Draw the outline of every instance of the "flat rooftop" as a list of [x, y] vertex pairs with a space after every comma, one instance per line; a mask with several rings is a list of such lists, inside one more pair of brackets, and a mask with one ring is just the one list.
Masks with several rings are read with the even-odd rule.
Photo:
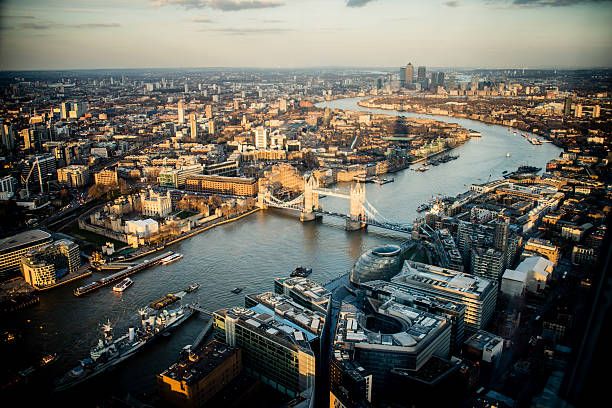
[[429, 286], [437, 289], [452, 292], [459, 292], [479, 297], [490, 288], [493, 288], [494, 283], [488, 279], [473, 275], [441, 267], [410, 261], [405, 261], [402, 271], [396, 277], [392, 278], [392, 282], [400, 284], [416, 283], [419, 286], [425, 287]]
[[284, 286], [289, 288], [311, 299], [315, 303], [321, 303], [324, 301], [328, 301], [331, 297], [331, 292], [330, 292], [322, 286], [314, 281], [304, 277], [291, 277], [287, 278], [276, 278], [276, 280]]
[[293, 323], [297, 324], [301, 329], [306, 330], [315, 335], [320, 335], [325, 322], [325, 316], [321, 313], [316, 311], [312, 311], [294, 302], [292, 298], [284, 295], [271, 292], [265, 292], [260, 294], [248, 295], [248, 297], [258, 302], [274, 312], [274, 315]]
[[0, 240], [0, 253], [10, 252], [10, 251], [18, 249], [21, 246], [29, 244], [35, 244], [39, 241], [44, 240], [51, 239], [51, 235], [48, 233], [41, 230], [36, 229], [19, 233], [13, 236], [5, 238]]
[[183, 381], [190, 385], [196, 383], [209, 374], [223, 362], [236, 353], [238, 349], [218, 341], [214, 340], [190, 353], [192, 357], [182, 357], [180, 361], [170, 367], [160, 374], [163, 376], [169, 377], [177, 381]]

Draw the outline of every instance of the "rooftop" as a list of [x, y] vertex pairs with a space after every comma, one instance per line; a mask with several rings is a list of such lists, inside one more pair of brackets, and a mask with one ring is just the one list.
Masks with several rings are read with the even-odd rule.
[[451, 292], [459, 292], [479, 297], [489, 290], [493, 288], [494, 284], [488, 279], [473, 275], [453, 270], [431, 265], [410, 261], [406, 261], [400, 274], [393, 278], [392, 282], [400, 284], [415, 283], [419, 286], [429, 286], [438, 289]]
[[31, 244], [35, 244], [39, 241], [44, 240], [51, 239], [51, 235], [48, 233], [41, 230], [36, 229], [23, 232], [17, 234], [0, 240], [0, 253], [8, 252], [8, 251], [17, 249], [17, 247], [24, 245]]
[[190, 385], [196, 383], [209, 374], [223, 362], [229, 358], [238, 351], [238, 349], [218, 341], [214, 340], [190, 353], [189, 357], [183, 357], [178, 363], [174, 364], [160, 375], [169, 377], [177, 381], [184, 381]]

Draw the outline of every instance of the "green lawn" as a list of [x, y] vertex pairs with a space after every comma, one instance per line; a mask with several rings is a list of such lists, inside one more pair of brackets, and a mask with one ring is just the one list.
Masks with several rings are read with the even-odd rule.
[[192, 216], [197, 214], [197, 212], [187, 211], [184, 210], [174, 215], [180, 219], [184, 219]]
[[89, 231], [83, 230], [79, 228], [78, 223], [75, 222], [66, 232], [68, 234], [77, 238], [91, 243], [98, 246], [102, 246], [109, 242], [113, 243], [116, 249], [121, 248], [127, 245], [127, 244]]

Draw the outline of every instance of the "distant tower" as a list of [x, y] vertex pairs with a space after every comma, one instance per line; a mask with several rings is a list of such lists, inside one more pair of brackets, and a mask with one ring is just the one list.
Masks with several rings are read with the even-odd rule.
[[184, 124], [184, 109], [183, 102], [182, 100], [178, 102], [178, 120], [179, 124]]
[[477, 91], [479, 86], [479, 79], [478, 75], [473, 75], [471, 79], [471, 90], [473, 91]]
[[191, 113], [190, 116], [190, 135], [192, 139], [197, 139], [197, 124], [196, 117], [195, 113]]
[[412, 84], [414, 81], [414, 68], [412, 64], [410, 62], [405, 68], [405, 74], [404, 81], [406, 85]]
[[266, 149], [267, 147], [267, 130], [262, 126], [261, 126], [255, 129], [255, 147], [258, 149]]
[[417, 76], [417, 82], [422, 83], [426, 80], [426, 67], [424, 66], [420, 66], [418, 67]]
[[214, 135], [215, 133], [215, 127], [214, 120], [210, 120], [208, 123], [208, 130], [210, 135]]
[[208, 119], [212, 119], [213, 118], [212, 105], [207, 105], [206, 108], [206, 116]]

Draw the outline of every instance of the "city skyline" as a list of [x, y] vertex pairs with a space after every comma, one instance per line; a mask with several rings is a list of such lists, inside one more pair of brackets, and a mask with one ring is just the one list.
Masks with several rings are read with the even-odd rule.
[[296, 0], [163, 0], [130, 2], [118, 0], [104, 2], [90, 1], [77, 3], [60, 0], [52, 7], [39, 0], [15, 1], [9, 0], [0, 5], [0, 70], [110, 69], [133, 68], [222, 67], [282, 68], [335, 66], [356, 67], [394, 67], [408, 64], [441, 67], [521, 68], [559, 68], [608, 67], [612, 65], [612, 28], [608, 23], [612, 17], [612, 2], [589, 0], [505, 0], [441, 1], [425, 4], [414, 1], [382, 0], [350, 0], [318, 1]]

